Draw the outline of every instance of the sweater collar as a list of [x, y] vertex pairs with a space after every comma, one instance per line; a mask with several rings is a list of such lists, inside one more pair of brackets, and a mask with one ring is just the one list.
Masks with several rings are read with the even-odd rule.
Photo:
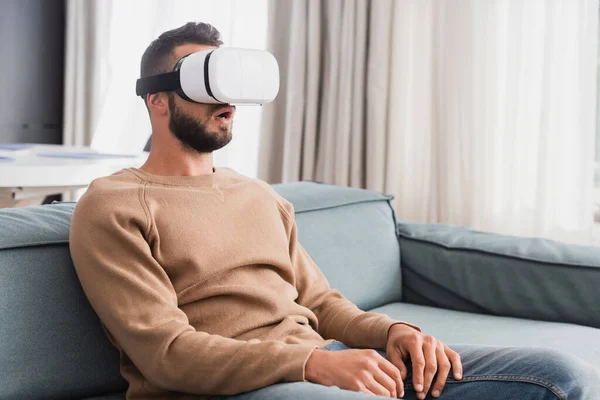
[[223, 177], [221, 168], [213, 168], [213, 173], [209, 174], [190, 176], [176, 175], [178, 176], [155, 175], [137, 168], [126, 168], [131, 172], [144, 181], [175, 186], [209, 186], [217, 184]]

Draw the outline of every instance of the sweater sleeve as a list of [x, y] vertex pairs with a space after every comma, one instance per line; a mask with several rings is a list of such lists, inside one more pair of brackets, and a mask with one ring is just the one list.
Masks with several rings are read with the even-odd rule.
[[365, 312], [361, 310], [343, 296], [339, 291], [331, 289], [326, 278], [299, 242], [297, 236], [297, 226], [295, 222], [293, 205], [284, 199], [281, 199], [281, 204], [283, 217], [287, 220], [286, 227], [288, 235], [290, 257], [294, 268], [296, 280], [296, 288], [299, 294], [298, 303], [308, 308], [316, 315], [318, 322], [317, 332], [326, 339], [335, 339], [353, 348], [386, 349], [389, 328], [396, 324], [404, 324], [420, 331], [419, 327], [405, 322], [393, 320], [386, 315], [372, 312]]
[[111, 198], [105, 195], [86, 193], [77, 206], [73, 216], [70, 234], [70, 248], [76, 272], [86, 295], [107, 330], [148, 381], [163, 389], [199, 395], [231, 395], [253, 390], [279, 382], [304, 380], [304, 367], [315, 346], [286, 344], [276, 341], [241, 341], [197, 331], [191, 326], [185, 313], [179, 308], [176, 293], [166, 272], [153, 257], [146, 237], [150, 225], [137, 194], [131, 201]]

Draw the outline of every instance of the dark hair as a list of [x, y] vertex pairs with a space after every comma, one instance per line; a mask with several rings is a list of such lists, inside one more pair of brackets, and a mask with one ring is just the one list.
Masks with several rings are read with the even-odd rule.
[[163, 33], [149, 45], [142, 56], [140, 70], [140, 77], [145, 77], [167, 72], [171, 70], [174, 60], [172, 60], [172, 52], [178, 46], [190, 43], [204, 45], [219, 46], [223, 44], [220, 32], [210, 24], [199, 22], [200, 23], [190, 22], [178, 28], [167, 31]]

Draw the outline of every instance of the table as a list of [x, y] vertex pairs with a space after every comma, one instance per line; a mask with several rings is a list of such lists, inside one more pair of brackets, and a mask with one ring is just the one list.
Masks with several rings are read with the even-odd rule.
[[85, 159], [42, 157], [37, 154], [50, 153], [76, 153], [87, 152], [99, 153], [88, 147], [36, 144], [32, 147], [24, 150], [0, 150], [0, 157], [9, 157], [15, 161], [0, 162], [0, 207], [19, 207], [37, 204], [41, 204], [46, 196], [67, 192], [87, 187], [93, 180], [99, 177], [109, 175], [123, 168], [141, 166], [148, 156], [148, 152], [141, 152], [131, 157], [120, 157], [96, 159]]

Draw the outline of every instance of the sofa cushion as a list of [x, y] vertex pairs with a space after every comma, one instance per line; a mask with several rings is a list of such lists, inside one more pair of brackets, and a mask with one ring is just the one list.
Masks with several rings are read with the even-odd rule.
[[566, 322], [600, 328], [600, 248], [570, 245], [542, 239], [517, 237], [481, 232], [458, 226], [434, 224], [398, 223], [398, 229], [402, 254], [402, 264], [404, 291], [404, 301], [408, 302], [473, 312], [559, 322]]
[[[0, 346], [0, 398], [92, 398], [101, 394], [123, 392], [127, 386], [119, 371], [119, 354], [105, 336], [100, 322], [85, 297], [71, 262], [68, 245], [69, 227], [75, 203], [56, 204], [16, 209], [0, 209]], [[300, 240], [327, 275], [331, 283], [364, 308], [374, 307], [400, 298], [399, 252], [392, 209], [388, 204], [390, 197], [374, 192], [310, 183], [277, 185], [277, 190], [295, 205]]]
[[0, 209], [0, 225], [2, 232], [0, 236], [0, 398], [75, 398], [125, 390], [126, 384], [119, 374], [119, 354], [106, 338], [99, 321], [86, 299], [72, 265], [68, 245], [68, 233], [74, 204], [67, 203], [16, 209]]
[[545, 347], [565, 351], [577, 356], [589, 362], [600, 370], [600, 347], [596, 344], [600, 342], [600, 329], [564, 323], [537, 321], [508, 317], [501, 317], [449, 310], [419, 305], [403, 303], [393, 303], [371, 311], [384, 313], [395, 319], [399, 319], [416, 324], [426, 333], [434, 336], [450, 346], [454, 344], [472, 344], [476, 345]]
[[273, 185], [274, 189], [293, 204], [295, 209], [299, 240], [327, 278], [331, 286], [339, 290], [360, 308], [366, 309], [401, 300], [401, 287], [400, 254], [396, 233], [394, 213], [389, 203], [392, 197], [372, 191], [342, 187], [312, 182], [299, 182], [281, 185]]

